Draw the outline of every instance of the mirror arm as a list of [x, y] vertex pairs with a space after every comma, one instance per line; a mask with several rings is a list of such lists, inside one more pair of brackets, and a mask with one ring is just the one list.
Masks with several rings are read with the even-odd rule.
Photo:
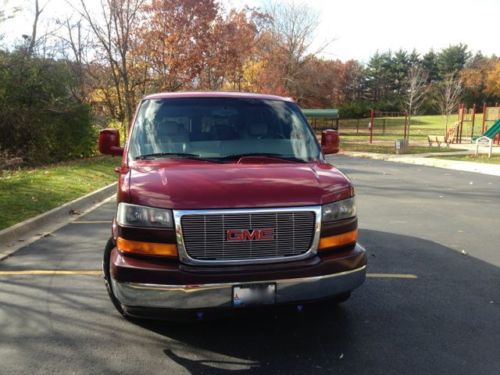
[[110, 150], [112, 154], [113, 155], [118, 156], [122, 156], [124, 151], [124, 148], [122, 147], [112, 146], [111, 145]]

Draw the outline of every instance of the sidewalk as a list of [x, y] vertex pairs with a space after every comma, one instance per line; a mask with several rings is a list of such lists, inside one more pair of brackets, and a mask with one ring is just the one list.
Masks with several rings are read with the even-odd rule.
[[[469, 153], [475, 153], [476, 147], [475, 143], [463, 143], [459, 144], [451, 144], [450, 147], [451, 149], [455, 148], [460, 149], [465, 149], [469, 151]], [[492, 151], [493, 154], [500, 154], [500, 146], [493, 144]], [[487, 152], [488, 147], [487, 147], [483, 145], [479, 147], [479, 151], [483, 154]]]
[[470, 154], [472, 152], [456, 152], [436, 153], [405, 155], [383, 154], [364, 152], [345, 151], [340, 153], [347, 156], [380, 160], [402, 163], [426, 166], [469, 172], [478, 173], [496, 176], [500, 176], [500, 164], [491, 164], [463, 161], [458, 161], [434, 158], [431, 156], [445, 156]]

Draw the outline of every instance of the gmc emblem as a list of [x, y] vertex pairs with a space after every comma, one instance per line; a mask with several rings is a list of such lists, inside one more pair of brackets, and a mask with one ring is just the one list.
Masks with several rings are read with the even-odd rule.
[[274, 228], [263, 228], [261, 229], [255, 229], [251, 230], [245, 229], [231, 229], [226, 231], [226, 241], [257, 241], [270, 240], [274, 240]]

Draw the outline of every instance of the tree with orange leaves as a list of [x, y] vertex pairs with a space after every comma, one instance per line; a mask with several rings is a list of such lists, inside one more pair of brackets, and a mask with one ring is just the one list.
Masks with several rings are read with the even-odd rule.
[[487, 73], [486, 80], [486, 86], [485, 91], [489, 94], [498, 97], [500, 97], [500, 60], [499, 58], [496, 62]]
[[153, 0], [143, 7], [143, 17], [138, 33], [138, 38], [140, 42], [135, 53], [142, 56], [144, 60], [148, 64], [150, 72], [151, 90], [156, 91], [175, 91], [185, 87], [191, 87], [204, 68], [204, 62], [211, 47], [213, 29], [218, 13], [218, 4], [213, 0]]
[[200, 87], [213, 90], [217, 90], [222, 88], [239, 91], [243, 88], [244, 70], [245, 62], [249, 60], [254, 54], [258, 38], [258, 31], [255, 18], [260, 16], [248, 9], [241, 11], [231, 10], [229, 14], [225, 17], [220, 16], [213, 27], [212, 32], [209, 36], [211, 40], [210, 47], [206, 52], [203, 69], [200, 78]]

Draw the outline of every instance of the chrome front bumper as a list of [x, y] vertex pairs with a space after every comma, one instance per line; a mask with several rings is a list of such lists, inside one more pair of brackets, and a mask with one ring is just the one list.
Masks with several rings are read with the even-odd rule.
[[[232, 306], [232, 287], [240, 283], [225, 283], [194, 285], [169, 285], [120, 282], [112, 279], [112, 286], [115, 296], [124, 306], [131, 307], [178, 309], [228, 308]], [[321, 276], [241, 283], [246, 285], [254, 283], [276, 283], [276, 300], [277, 304], [310, 301], [333, 296], [353, 290], [362, 284], [366, 277], [366, 265], [353, 270]]]

